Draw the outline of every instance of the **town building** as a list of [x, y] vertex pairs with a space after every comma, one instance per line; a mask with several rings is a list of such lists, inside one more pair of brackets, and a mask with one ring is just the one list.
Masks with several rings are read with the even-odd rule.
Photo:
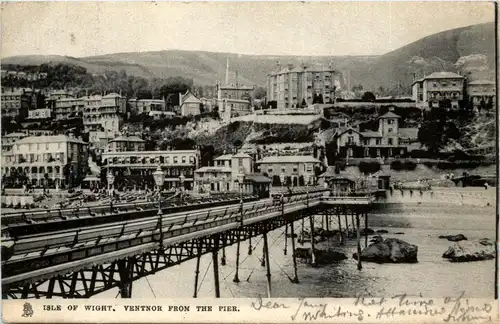
[[110, 169], [115, 176], [115, 187], [118, 188], [126, 186], [131, 187], [135, 186], [138, 187], [153, 189], [155, 185], [153, 177], [153, 173], [159, 165], [165, 173], [165, 179], [164, 188], [168, 190], [173, 188], [180, 187], [182, 180], [184, 188], [189, 190], [193, 189], [194, 172], [198, 167], [200, 156], [199, 150], [174, 150], [170, 151], [134, 151], [106, 152], [102, 153], [102, 168], [101, 172], [107, 174]]
[[472, 104], [474, 108], [488, 108], [490, 109], [495, 107], [496, 97], [496, 86], [495, 82], [487, 80], [477, 80], [475, 81], [467, 82], [467, 92], [469, 100]]
[[412, 99], [415, 100], [417, 107], [424, 108], [444, 108], [459, 109], [459, 102], [463, 99], [464, 83], [464, 77], [452, 72], [435, 72], [431, 74], [413, 82], [412, 85]]
[[[263, 197], [269, 197], [269, 185], [272, 180], [263, 175], [254, 172], [254, 161], [251, 156], [242, 152], [235, 154], [225, 154], [213, 160], [213, 166], [203, 167], [196, 170], [194, 178], [195, 182], [194, 190], [199, 193], [210, 192], [239, 192], [247, 194], [254, 194]], [[240, 183], [239, 175], [244, 174], [243, 183]]]
[[303, 64], [299, 67], [294, 67], [291, 63], [283, 69], [278, 63], [278, 71], [268, 74], [267, 79], [267, 98], [268, 104], [278, 109], [286, 109], [304, 107], [317, 103], [323, 104], [335, 102], [335, 91], [340, 85], [341, 73], [335, 71], [331, 64], [327, 68], [319, 67], [309, 67]]
[[136, 151], [145, 151], [145, 141], [137, 136], [119, 136], [109, 141], [108, 148], [108, 152], [115, 152]]
[[166, 104], [164, 99], [130, 99], [128, 102], [128, 110], [133, 114], [138, 115], [143, 113], [148, 114], [151, 112], [162, 112], [166, 111]]
[[188, 90], [187, 90], [185, 94], [179, 93], [180, 112], [182, 116], [192, 116], [199, 115], [201, 111], [202, 103], [203, 102], [199, 99], [192, 93]]
[[54, 91], [50, 91], [48, 95], [45, 99], [45, 107], [54, 110], [56, 107], [56, 103], [58, 100], [65, 99], [75, 99], [74, 95], [70, 93], [65, 90], [52, 90]]
[[52, 136], [33, 136], [25, 137], [15, 142], [9, 152], [2, 152], [2, 174], [7, 182], [11, 184], [17, 182], [24, 177], [34, 186], [47, 186], [51, 188], [66, 188], [75, 186], [84, 178], [86, 173], [88, 160], [88, 144], [79, 139], [62, 135], [56, 135]]
[[2, 136], [1, 137], [2, 152], [7, 152], [11, 151], [13, 144], [23, 138], [28, 136], [26, 133], [22, 132], [16, 132], [12, 133], [6, 134]]
[[23, 120], [28, 117], [28, 112], [31, 105], [31, 97], [23, 90], [16, 90], [12, 89], [9, 91], [4, 91], [2, 88], [1, 99], [1, 116], [4, 117], [18, 118], [19, 120]]
[[86, 131], [103, 131], [115, 134], [119, 132], [120, 128], [126, 108], [126, 99], [115, 93], [112, 93], [104, 96], [97, 95], [84, 97], [84, 103], [83, 122]]
[[227, 59], [225, 82], [223, 85], [219, 81], [216, 85], [216, 91], [217, 95], [216, 104], [218, 107], [219, 114], [222, 119], [229, 122], [232, 118], [252, 114], [253, 110], [252, 97], [254, 88], [252, 87], [241, 85], [238, 80], [238, 73], [236, 72], [235, 82], [230, 84], [229, 75], [229, 59]]
[[52, 113], [51, 109], [45, 108], [42, 108], [38, 109], [28, 110], [28, 119], [33, 120], [47, 120], [52, 118]]
[[76, 98], [72, 97], [64, 97], [66, 98], [56, 99], [54, 101], [50, 101], [53, 105], [53, 113], [55, 120], [64, 120], [75, 117], [78, 117], [81, 112], [83, 114], [85, 103], [85, 97]]
[[236, 84], [237, 85], [221, 85], [219, 82], [216, 87], [217, 95], [217, 104], [221, 118], [225, 120], [229, 120], [235, 117], [248, 115], [253, 112], [253, 108], [251, 99], [251, 95], [253, 91], [253, 87], [249, 87]]
[[309, 185], [316, 184], [315, 173], [316, 167], [321, 167], [321, 161], [311, 156], [296, 155], [294, 156], [269, 156], [257, 161], [258, 169], [263, 175], [272, 178], [273, 186], [281, 186], [280, 176], [282, 173], [285, 177], [285, 184], [288, 186], [302, 186], [306, 185], [304, 177], [309, 176]]
[[379, 125], [377, 131], [364, 131], [351, 127], [341, 127], [337, 129], [332, 138], [335, 144], [336, 155], [340, 158], [368, 158], [405, 156], [408, 150], [407, 143], [403, 144], [400, 142], [403, 134], [406, 141], [408, 136], [410, 139], [418, 133], [414, 129], [402, 128], [399, 127], [399, 116], [390, 111], [379, 117]]

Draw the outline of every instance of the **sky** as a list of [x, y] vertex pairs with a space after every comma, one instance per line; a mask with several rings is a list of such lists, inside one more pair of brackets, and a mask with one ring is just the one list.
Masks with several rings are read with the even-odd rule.
[[36, 54], [81, 57], [124, 52], [171, 50], [172, 49], [271, 55], [380, 55], [432, 34], [450, 29], [481, 23], [494, 21], [494, 8], [492, 2], [452, 2], [317, 2], [311, 3], [291, 2], [193, 2], [189, 3], [177, 2], [57, 2], [1, 3], [1, 57]]

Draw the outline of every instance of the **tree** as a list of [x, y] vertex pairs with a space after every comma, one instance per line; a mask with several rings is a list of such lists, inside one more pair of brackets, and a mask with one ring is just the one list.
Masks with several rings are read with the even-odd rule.
[[362, 98], [362, 101], [370, 102], [374, 102], [376, 99], [375, 95], [371, 92], [368, 91], [363, 94], [361, 100]]
[[267, 93], [266, 89], [263, 87], [259, 86], [255, 88], [254, 93], [254, 98], [257, 99], [262, 99], [266, 97]]

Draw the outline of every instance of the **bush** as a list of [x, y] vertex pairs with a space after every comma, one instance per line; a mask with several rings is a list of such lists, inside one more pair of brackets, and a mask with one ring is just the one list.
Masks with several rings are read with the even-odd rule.
[[365, 174], [371, 173], [375, 173], [379, 171], [381, 167], [381, 165], [379, 162], [375, 161], [370, 162], [362, 161], [361, 161], [358, 166], [359, 171]]
[[406, 170], [411, 171], [416, 169], [417, 164], [411, 161], [405, 160], [407, 161], [396, 160], [392, 162], [390, 166], [392, 170], [397, 170], [395, 171], [402, 170]]

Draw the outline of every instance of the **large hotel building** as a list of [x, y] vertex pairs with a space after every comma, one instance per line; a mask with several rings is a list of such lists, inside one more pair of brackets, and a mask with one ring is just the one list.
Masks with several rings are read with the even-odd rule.
[[[314, 103], [329, 103], [334, 101], [335, 97], [335, 86], [340, 84], [341, 73], [334, 70], [331, 65], [326, 68], [308, 67], [302, 64], [299, 68], [289, 64], [286, 68], [280, 69], [276, 72], [269, 74], [267, 88], [268, 103], [275, 102], [276, 108], [281, 109], [302, 107], [311, 105]], [[319, 102], [315, 99], [321, 98]]]

